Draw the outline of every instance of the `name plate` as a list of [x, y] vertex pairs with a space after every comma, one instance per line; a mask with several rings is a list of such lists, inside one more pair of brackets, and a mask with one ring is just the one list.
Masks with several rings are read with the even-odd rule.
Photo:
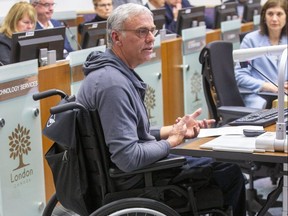
[[222, 38], [224, 41], [228, 41], [234, 43], [239, 42], [239, 36], [240, 32], [239, 29], [235, 29], [237, 30], [233, 30], [227, 31], [223, 33], [222, 34]]
[[200, 52], [204, 47], [206, 42], [205, 37], [198, 37], [200, 38], [195, 38], [190, 40], [184, 41], [183, 46], [184, 44], [183, 50], [183, 54], [186, 55], [197, 52]]
[[36, 93], [38, 90], [38, 77], [37, 75], [33, 75], [31, 76], [22, 78], [11, 81], [0, 83], [0, 102], [3, 101], [10, 99], [11, 99], [25, 95], [29, 93], [29, 94]]

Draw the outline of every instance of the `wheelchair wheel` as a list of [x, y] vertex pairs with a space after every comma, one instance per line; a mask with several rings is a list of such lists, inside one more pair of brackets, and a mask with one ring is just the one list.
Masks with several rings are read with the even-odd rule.
[[112, 202], [103, 206], [97, 210], [93, 212], [90, 216], [129, 216], [143, 216], [141, 215], [150, 216], [180, 216], [177, 212], [168, 206], [160, 202], [151, 199], [141, 198], [125, 198], [127, 199], [123, 199], [116, 201]]
[[43, 212], [42, 216], [51, 216], [58, 202], [58, 200], [56, 196], [56, 194], [55, 192], [49, 200]]

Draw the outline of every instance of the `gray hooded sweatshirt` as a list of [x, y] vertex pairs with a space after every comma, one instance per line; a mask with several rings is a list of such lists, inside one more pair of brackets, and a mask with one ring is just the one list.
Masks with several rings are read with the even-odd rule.
[[165, 140], [157, 141], [155, 137], [159, 137], [159, 130], [153, 136], [151, 133], [149, 122], [144, 104], [145, 91], [146, 85], [133, 69], [131, 69], [108, 48], [105, 53], [99, 52], [92, 52], [87, 58], [83, 66], [85, 77], [82, 83], [76, 98], [78, 102], [82, 104], [89, 109], [97, 109], [99, 113], [106, 143], [111, 154], [111, 160], [120, 169], [126, 172], [136, 170], [152, 163], [169, 155], [170, 147], [169, 143]]

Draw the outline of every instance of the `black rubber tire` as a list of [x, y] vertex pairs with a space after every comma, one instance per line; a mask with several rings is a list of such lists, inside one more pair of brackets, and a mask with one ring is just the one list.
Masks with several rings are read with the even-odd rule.
[[141, 198], [125, 198], [127, 199], [123, 199], [109, 203], [105, 205], [93, 212], [90, 216], [109, 216], [107, 215], [115, 216], [136, 215], [136, 213], [142, 213], [138, 215], [153, 216], [180, 216], [177, 212], [168, 206], [160, 202], [151, 199]]

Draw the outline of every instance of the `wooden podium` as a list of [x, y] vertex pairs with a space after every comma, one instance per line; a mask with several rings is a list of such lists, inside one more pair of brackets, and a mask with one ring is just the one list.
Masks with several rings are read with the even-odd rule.
[[[38, 74], [39, 88], [39, 92], [51, 89], [57, 89], [61, 90], [70, 95], [70, 67], [68, 61], [63, 61], [65, 62], [60, 62], [52, 65], [41, 67], [40, 66]], [[45, 155], [51, 146], [53, 142], [46, 137], [42, 136], [43, 153], [44, 163], [45, 186], [46, 200], [47, 202], [55, 191], [52, 173], [49, 166], [45, 159]], [[40, 100], [41, 120], [41, 125], [43, 129], [50, 115], [50, 108], [58, 104], [61, 99], [61, 96], [54, 96]]]
[[164, 125], [174, 124], [177, 117], [182, 117], [184, 114], [183, 76], [182, 69], [182, 38], [177, 38], [175, 39], [168, 40], [161, 43], [162, 67], [162, 79], [163, 99]]

